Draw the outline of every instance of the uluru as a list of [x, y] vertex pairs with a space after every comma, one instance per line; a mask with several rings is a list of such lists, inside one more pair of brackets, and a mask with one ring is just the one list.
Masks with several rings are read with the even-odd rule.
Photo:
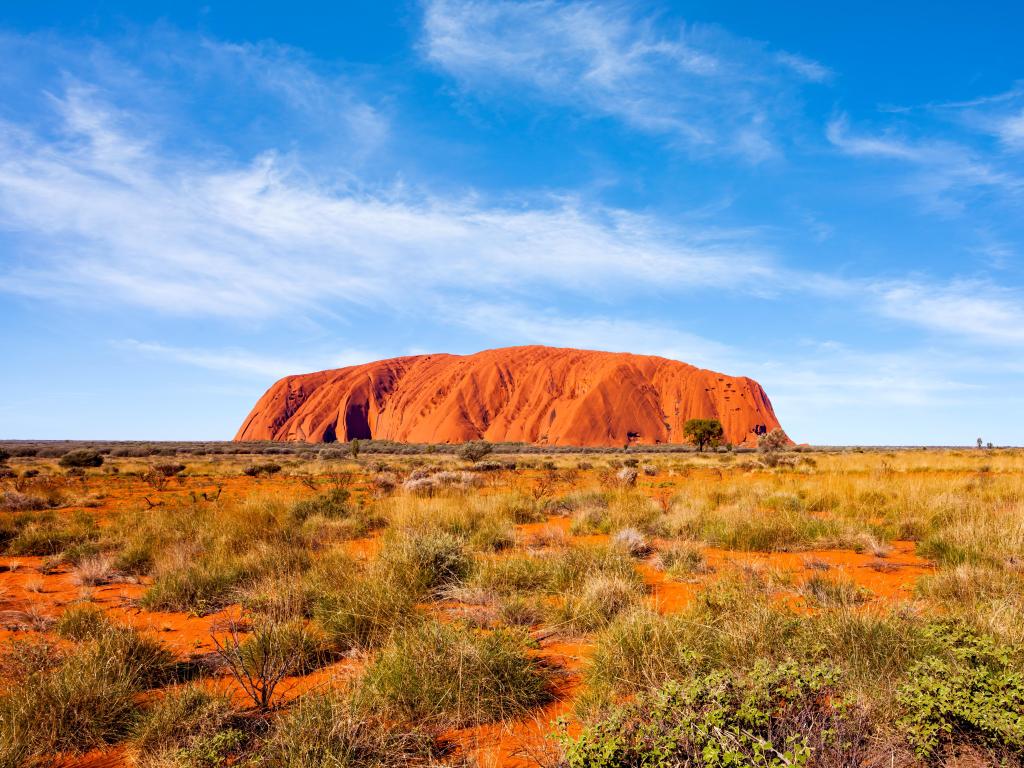
[[563, 446], [614, 446], [687, 442], [682, 426], [691, 418], [716, 418], [722, 423], [727, 443], [753, 444], [759, 435], [781, 427], [767, 395], [757, 382], [747, 377], [733, 377], [663, 357], [539, 346], [521, 346], [488, 350], [469, 355], [429, 354], [399, 357], [331, 370], [286, 376], [271, 386], [255, 405], [236, 435], [235, 441], [283, 441], [326, 442], [373, 439], [415, 443], [459, 443], [480, 438], [494, 442], [523, 442]]

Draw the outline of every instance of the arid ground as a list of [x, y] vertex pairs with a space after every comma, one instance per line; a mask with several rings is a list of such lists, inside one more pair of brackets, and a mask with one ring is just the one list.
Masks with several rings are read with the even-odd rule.
[[772, 454], [717, 452], [492, 453], [473, 462], [450, 452], [347, 454], [342, 446], [234, 454], [237, 446], [167, 449], [105, 449], [101, 466], [61, 467], [59, 452], [6, 446], [0, 509], [0, 766], [436, 765], [513, 766], [1020, 765], [1024, 739], [1024, 450], [806, 450]]

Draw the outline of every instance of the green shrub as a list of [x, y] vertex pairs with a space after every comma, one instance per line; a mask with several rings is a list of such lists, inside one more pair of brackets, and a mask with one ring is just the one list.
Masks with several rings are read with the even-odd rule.
[[698, 667], [698, 659], [689, 644], [689, 638], [678, 617], [661, 615], [647, 609], [638, 609], [620, 615], [597, 636], [591, 663], [585, 674], [587, 690], [580, 703], [580, 708], [605, 704], [617, 694], [630, 694], [660, 685], [669, 680], [682, 678]]
[[552, 592], [562, 592], [580, 587], [584, 582], [596, 575], [614, 576], [639, 583], [641, 579], [634, 566], [632, 558], [624, 552], [612, 547], [598, 546], [596, 547], [572, 547], [550, 557], [551, 573], [548, 586]]
[[519, 632], [502, 629], [491, 632], [478, 632], [463, 626], [427, 622], [393, 637], [379, 653], [366, 672], [363, 682], [368, 702], [398, 720], [458, 727], [516, 717], [551, 699], [551, 685], [545, 665], [528, 652], [528, 639]]
[[505, 550], [514, 546], [516, 542], [515, 528], [509, 520], [495, 516], [487, 516], [475, 529], [470, 536], [469, 543], [474, 549], [481, 551], [491, 551], [495, 552]]
[[1024, 677], [1021, 673], [1021, 652], [1002, 643], [991, 636], [980, 634], [962, 625], [936, 624], [927, 628], [926, 635], [937, 644], [939, 651], [919, 661], [909, 669], [906, 682], [899, 691], [899, 701], [904, 710], [899, 724], [918, 756], [926, 760], [945, 746], [967, 742], [1005, 753], [1020, 754], [1024, 747]]
[[823, 666], [801, 667], [792, 661], [775, 666], [760, 662], [745, 676], [715, 672], [678, 682], [672, 681], [617, 708], [584, 729], [577, 739], [563, 738], [568, 768], [658, 767], [691, 765], [712, 768], [781, 768], [785, 766], [836, 765], [859, 765], [867, 754], [869, 735], [865, 716], [842, 701], [834, 669]]
[[834, 578], [816, 573], [811, 575], [801, 587], [801, 591], [809, 601], [819, 606], [847, 606], [862, 603], [871, 599], [871, 593], [866, 589], [857, 585], [849, 578]]
[[255, 464], [246, 466], [243, 470], [243, 474], [250, 477], [257, 477], [262, 474], [271, 475], [275, 474], [281, 471], [282, 467], [278, 463], [268, 462], [270, 463]]
[[18, 532], [8, 541], [7, 550], [9, 554], [21, 556], [44, 556], [55, 555], [75, 547], [82, 548], [80, 553], [94, 553], [99, 531], [92, 516], [83, 512], [76, 512], [68, 518], [59, 518], [50, 513], [24, 518], [16, 522]]
[[474, 463], [480, 460], [492, 452], [493, 448], [490, 443], [482, 440], [464, 442], [457, 451], [458, 458]]
[[[219, 768], [232, 764], [231, 757], [243, 750], [250, 736], [246, 732], [233, 726], [207, 734], [203, 734], [174, 754], [175, 763], [185, 768]], [[158, 768], [165, 768], [163, 763]]]
[[60, 466], [67, 468], [90, 468], [102, 466], [104, 460], [103, 456], [98, 451], [90, 449], [76, 449], [66, 453], [60, 458], [59, 462]]
[[185, 611], [203, 615], [219, 610], [233, 601], [233, 590], [252, 575], [251, 569], [238, 558], [229, 558], [219, 562], [212, 558], [203, 558], [180, 569], [159, 574], [143, 595], [139, 603], [149, 611]]
[[352, 509], [349, 504], [350, 492], [343, 488], [335, 488], [327, 493], [308, 499], [297, 502], [291, 509], [291, 515], [297, 522], [301, 522], [310, 517], [319, 516], [329, 519], [336, 519], [348, 517], [352, 513]]
[[517, 494], [503, 498], [499, 504], [497, 511], [500, 516], [511, 520], [516, 524], [525, 524], [544, 520], [545, 515], [538, 502], [527, 496]]
[[310, 555], [304, 550], [284, 544], [265, 544], [249, 542], [251, 548], [236, 554], [222, 546], [212, 548], [183, 562], [176, 560], [158, 567], [154, 580], [141, 598], [141, 604], [148, 610], [185, 611], [203, 615], [222, 609], [237, 599], [239, 590], [274, 572], [294, 572], [304, 570]]
[[553, 562], [548, 558], [541, 558], [524, 555], [512, 554], [498, 558], [481, 558], [470, 579], [470, 584], [488, 591], [503, 595], [546, 589], [551, 580], [553, 571]]
[[696, 542], [683, 541], [674, 543], [657, 554], [661, 565], [670, 577], [677, 579], [708, 572], [712, 568], [707, 564], [702, 545]]
[[766, 514], [751, 510], [742, 510], [742, 515], [733, 512], [726, 516], [714, 515], [702, 519], [695, 533], [697, 538], [707, 541], [710, 545], [732, 550], [755, 551], [790, 551], [836, 545], [842, 541], [842, 529], [836, 521], [817, 518], [809, 515], [789, 512]]

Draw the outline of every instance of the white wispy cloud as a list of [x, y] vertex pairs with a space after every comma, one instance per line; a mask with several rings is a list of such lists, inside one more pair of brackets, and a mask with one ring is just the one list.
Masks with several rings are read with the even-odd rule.
[[1015, 200], [1024, 192], [1024, 178], [1014, 170], [1006, 168], [996, 157], [979, 151], [966, 143], [945, 139], [910, 139], [892, 132], [876, 134], [851, 131], [848, 118], [844, 115], [832, 119], [827, 125], [826, 135], [831, 144], [844, 153], [853, 156], [900, 162], [913, 170], [900, 187], [903, 192], [917, 196], [930, 208], [943, 212], [962, 212], [966, 210], [964, 197], [972, 192], [991, 190]]
[[885, 284], [877, 288], [881, 311], [886, 315], [930, 330], [961, 337], [988, 344], [1024, 346], [1024, 297], [1018, 292], [980, 281], [958, 281], [937, 285], [908, 282]]
[[126, 133], [119, 111], [95, 100], [89, 90], [77, 87], [53, 101], [62, 118], [57, 139], [8, 123], [0, 123], [0, 223], [18, 232], [32, 258], [8, 259], [0, 275], [0, 288], [32, 295], [126, 302], [172, 313], [262, 318], [297, 311], [312, 314], [370, 305], [404, 309], [459, 290], [470, 295], [530, 295], [554, 290], [616, 300], [636, 290], [663, 291], [704, 286], [755, 291], [778, 282], [778, 269], [770, 253], [749, 241], [748, 233], [708, 227], [681, 228], [621, 210], [582, 207], [571, 199], [550, 199], [542, 205], [516, 209], [486, 206], [476, 199], [448, 199], [384, 189], [373, 192], [320, 185], [292, 158], [266, 154], [238, 167], [160, 150], [158, 140]]
[[654, 19], [638, 19], [623, 4], [586, 2], [475, 0], [427, 0], [424, 7], [424, 50], [429, 60], [454, 76], [463, 87], [482, 94], [499, 94], [503, 100], [522, 93], [597, 115], [612, 117], [639, 131], [666, 136], [693, 151], [737, 154], [755, 162], [771, 158], [781, 151], [776, 122], [793, 111], [794, 91], [802, 83], [828, 81], [830, 70], [818, 63], [791, 53], [772, 51], [762, 43], [738, 38], [714, 26], [681, 24], [666, 33]]

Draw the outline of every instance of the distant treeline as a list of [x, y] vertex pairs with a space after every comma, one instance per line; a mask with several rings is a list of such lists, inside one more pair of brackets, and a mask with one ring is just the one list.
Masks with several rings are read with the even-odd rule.
[[[13, 458], [20, 457], [58, 458], [73, 450], [91, 449], [110, 457], [138, 457], [188, 455], [277, 455], [305, 458], [339, 459], [352, 457], [353, 443], [251, 442], [213, 441], [122, 441], [88, 440], [84, 441], [0, 440], [0, 451]], [[556, 454], [695, 453], [697, 448], [688, 444], [635, 444], [628, 447], [558, 446], [513, 442], [488, 443], [491, 454]], [[385, 440], [358, 440], [358, 454], [397, 454], [402, 455], [457, 454], [462, 444], [443, 444], [403, 443]], [[919, 446], [798, 446], [792, 449], [798, 452], [817, 451], [901, 451], [927, 449]], [[752, 453], [755, 449], [722, 446], [710, 450], [718, 452]], [[964, 446], [946, 446], [961, 450]]]
[[[112, 441], [96, 440], [74, 441], [9, 440], [0, 442], [0, 449], [12, 457], [58, 458], [73, 450], [91, 449], [111, 457], [135, 457], [189, 455], [279, 455], [329, 459], [350, 457], [354, 451], [352, 443], [254, 442], [210, 441], [191, 442], [169, 441]], [[613, 454], [626, 452], [641, 453], [696, 453], [695, 446], [684, 444], [635, 445], [627, 447], [609, 447], [555, 446], [513, 442], [488, 443], [491, 454]], [[358, 440], [358, 454], [456, 454], [462, 444], [439, 444], [403, 443], [385, 440]], [[751, 452], [752, 449], [720, 447], [719, 452]]]

